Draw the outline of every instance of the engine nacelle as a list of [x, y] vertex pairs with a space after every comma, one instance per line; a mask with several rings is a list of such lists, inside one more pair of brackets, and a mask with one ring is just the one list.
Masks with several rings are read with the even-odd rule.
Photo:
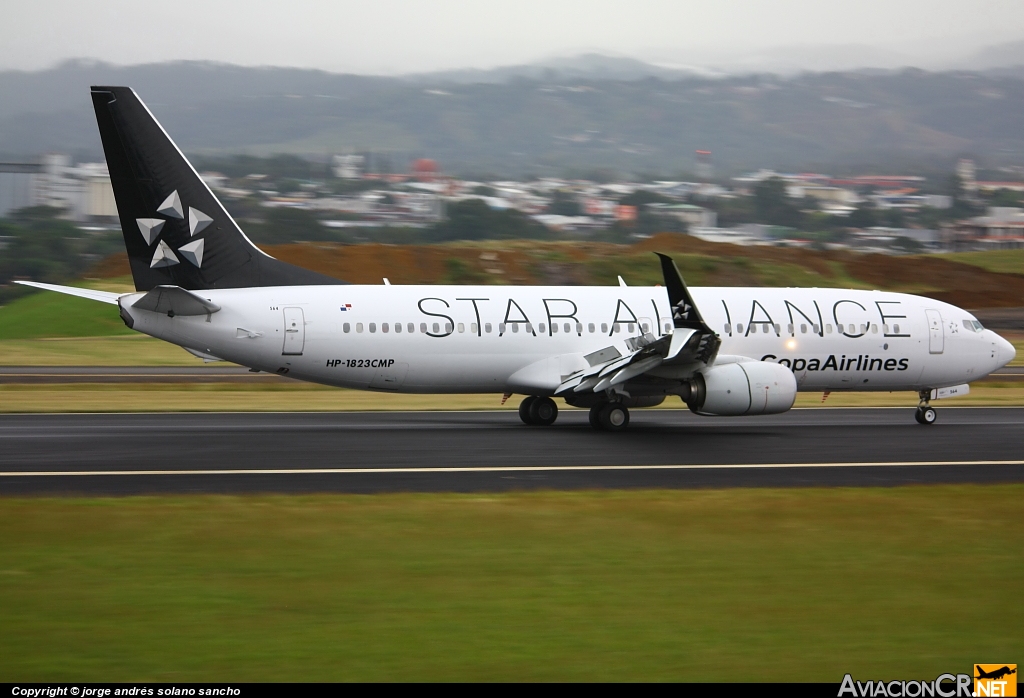
[[794, 405], [797, 389], [795, 376], [789, 368], [781, 364], [755, 361], [746, 361], [715, 366], [696, 374], [689, 385], [688, 395], [684, 395], [685, 402], [694, 413], [705, 415], [730, 416], [784, 413]]

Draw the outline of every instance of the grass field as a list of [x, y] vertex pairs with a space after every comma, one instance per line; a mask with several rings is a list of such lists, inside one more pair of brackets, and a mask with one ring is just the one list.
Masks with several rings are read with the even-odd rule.
[[541, 492], [488, 495], [271, 496], [0, 499], [0, 681], [554, 680], [839, 681], [846, 671], [860, 677], [932, 679], [941, 672], [967, 672], [973, 662], [1022, 656], [1020, 581], [1024, 568], [1023, 486], [918, 486], [886, 489]]
[[[70, 384], [64, 385], [0, 384], [0, 413], [97, 412], [191, 412], [338, 411], [449, 410], [516, 410], [523, 396], [513, 396], [502, 407], [499, 394], [418, 395], [380, 393], [332, 388], [268, 377], [268, 385], [216, 383], [190, 384]], [[908, 412], [918, 404], [917, 394], [910, 392], [878, 393], [832, 393], [823, 404], [821, 392], [798, 394], [795, 407], [906, 407]], [[1024, 406], [1024, 382], [1006, 383], [974, 383], [968, 396], [935, 402], [936, 407], [1001, 405], [1006, 406]], [[678, 398], [670, 397], [657, 409], [686, 409]], [[560, 410], [572, 409], [557, 399]]]
[[1024, 275], [1024, 249], [1010, 249], [1006, 250], [996, 250], [976, 252], [956, 253], [942, 256], [945, 258], [979, 267], [988, 271]]

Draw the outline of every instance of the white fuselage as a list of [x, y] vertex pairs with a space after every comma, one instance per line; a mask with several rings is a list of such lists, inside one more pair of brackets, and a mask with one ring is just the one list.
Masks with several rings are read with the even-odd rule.
[[[568, 287], [341, 285], [221, 289], [195, 292], [222, 307], [210, 315], [172, 317], [129, 307], [141, 294], [122, 297], [121, 305], [131, 314], [136, 330], [182, 346], [263, 371], [284, 373], [293, 378], [348, 388], [427, 393], [466, 392], [520, 392], [509, 378], [529, 365], [566, 356], [564, 372], [571, 372], [581, 357], [647, 331], [658, 337], [673, 331], [669, 300], [663, 287]], [[928, 298], [889, 292], [833, 289], [697, 287], [689, 290], [705, 321], [723, 340], [719, 354], [781, 363], [792, 369], [800, 390], [918, 390], [958, 385], [978, 379], [1008, 363], [1014, 347], [993, 332], [979, 329], [967, 311]]]

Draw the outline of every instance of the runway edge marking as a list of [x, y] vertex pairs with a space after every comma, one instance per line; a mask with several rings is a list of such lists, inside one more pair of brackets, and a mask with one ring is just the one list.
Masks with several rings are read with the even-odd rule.
[[363, 468], [262, 469], [165, 470], [97, 471], [22, 471], [0, 472], [0, 477], [14, 478], [21, 477], [135, 476], [214, 475], [293, 475], [326, 474], [417, 474], [520, 472], [541, 472], [648, 471], [739, 469], [832, 468], [969, 466], [1024, 466], [1024, 460], [979, 460], [975, 461], [918, 461], [805, 463], [759, 464], [690, 464], [664, 465], [603, 465], [581, 466], [518, 466]]

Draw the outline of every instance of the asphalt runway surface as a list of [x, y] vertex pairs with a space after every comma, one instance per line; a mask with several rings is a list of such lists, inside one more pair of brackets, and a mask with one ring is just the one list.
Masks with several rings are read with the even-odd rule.
[[459, 491], [658, 487], [681, 488], [714, 487], [894, 486], [907, 484], [1024, 482], [1023, 408], [939, 408], [939, 423], [926, 427], [915, 423], [912, 409], [803, 409], [776, 416], [740, 418], [701, 418], [683, 410], [633, 410], [630, 428], [622, 433], [595, 432], [588, 425], [586, 411], [563, 411], [554, 427], [526, 427], [514, 412], [244, 413], [184, 413], [0, 415], [0, 494], [75, 494]]

